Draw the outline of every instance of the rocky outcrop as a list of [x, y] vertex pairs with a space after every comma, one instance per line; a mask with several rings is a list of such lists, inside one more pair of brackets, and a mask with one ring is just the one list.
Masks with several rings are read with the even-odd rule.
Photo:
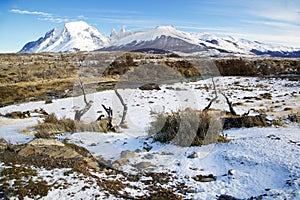
[[54, 139], [35, 139], [27, 144], [19, 145], [10, 145], [9, 147], [3, 148], [0, 153], [1, 160], [2, 162], [21, 163], [25, 163], [29, 165], [35, 165], [39, 167], [44, 167], [48, 169], [59, 168], [72, 168], [79, 171], [84, 172], [88, 172], [89, 169], [94, 169], [92, 170], [98, 171], [101, 169], [99, 161], [94, 157], [85, 149], [74, 144], [60, 142]]

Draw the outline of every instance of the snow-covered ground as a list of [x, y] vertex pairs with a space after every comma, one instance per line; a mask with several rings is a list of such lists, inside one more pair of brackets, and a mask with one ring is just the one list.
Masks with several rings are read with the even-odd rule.
[[[212, 144], [200, 147], [180, 147], [170, 144], [155, 143], [147, 136], [151, 121], [160, 113], [187, 109], [185, 108], [203, 109], [214, 96], [211, 78], [195, 82], [177, 83], [170, 85], [162, 85], [160, 90], [143, 91], [138, 89], [128, 89], [119, 91], [128, 107], [127, 119], [128, 129], [121, 129], [119, 133], [98, 133], [86, 132], [70, 134], [59, 138], [68, 137], [69, 141], [87, 148], [94, 156], [98, 156], [108, 161], [113, 162], [120, 158], [122, 151], [129, 150], [138, 152], [134, 158], [129, 158], [129, 163], [119, 168], [128, 173], [135, 174], [141, 171], [135, 166], [142, 162], [150, 162], [151, 166], [144, 169], [156, 172], [166, 172], [171, 174], [176, 178], [167, 185], [171, 186], [177, 183], [183, 183], [191, 190], [183, 196], [189, 199], [215, 199], [222, 194], [226, 194], [243, 199], [266, 194], [265, 199], [300, 199], [300, 126], [285, 120], [286, 124], [282, 127], [230, 129], [223, 132], [232, 140], [227, 143]], [[252, 108], [256, 110], [249, 114], [255, 115], [256, 111], [263, 110], [270, 119], [286, 119], [289, 114], [299, 112], [300, 104], [300, 82], [277, 79], [267, 79], [244, 77], [219, 77], [214, 79], [219, 92], [226, 93], [232, 102], [236, 104], [235, 108], [238, 114], [242, 114]], [[95, 198], [104, 198], [104, 192], [100, 191], [93, 179], [89, 189], [79, 190], [86, 185], [88, 177], [75, 181], [71, 176], [65, 177], [63, 173], [65, 169], [57, 169], [55, 173], [41, 168], [40, 176], [47, 178], [49, 183], [64, 177], [70, 186], [66, 188], [54, 189], [44, 199], [70, 199], [70, 192], [76, 200], [84, 197]], [[74, 117], [75, 109], [84, 107], [83, 97], [79, 97], [53, 100], [53, 104], [46, 104], [42, 102], [32, 102], [0, 108], [0, 113], [4, 114], [13, 111], [24, 111], [43, 108], [49, 113], [54, 113], [59, 117]], [[32, 137], [26, 130], [31, 131], [30, 127], [42, 120], [37, 117], [16, 120], [12, 119], [0, 118], [0, 136], [13, 143], [28, 142]], [[87, 121], [93, 121], [101, 114], [106, 114], [101, 105], [111, 106], [114, 112], [115, 124], [120, 121], [122, 112], [121, 104], [113, 91], [104, 91], [87, 95], [87, 99], [93, 101], [93, 106], [82, 118]], [[197, 182], [192, 178], [199, 174], [204, 175], [213, 174], [217, 179], [211, 182]], [[213, 104], [211, 108], [228, 109], [226, 102], [220, 96], [219, 100]], [[147, 191], [142, 192], [138, 189], [128, 188], [128, 192], [135, 196], [139, 196], [147, 193]], [[144, 187], [142, 181], [128, 182], [140, 189]], [[100, 177], [107, 175], [99, 172], [94, 175]], [[187, 158], [194, 153], [198, 154], [196, 158]], [[151, 147], [150, 151], [141, 151], [146, 147]]]

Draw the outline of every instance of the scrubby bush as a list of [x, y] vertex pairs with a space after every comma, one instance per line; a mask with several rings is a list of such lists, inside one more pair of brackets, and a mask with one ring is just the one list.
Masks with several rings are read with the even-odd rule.
[[76, 121], [71, 119], [65, 118], [58, 119], [54, 113], [47, 115], [44, 121], [45, 122], [40, 123], [34, 127], [36, 131], [35, 137], [38, 138], [49, 138], [54, 137], [58, 134], [64, 133], [85, 132], [107, 132], [106, 125], [107, 122], [104, 120], [88, 123], [81, 121]]
[[158, 141], [164, 143], [168, 143], [170, 142], [182, 146], [200, 146], [202, 145], [220, 142], [228, 142], [227, 138], [221, 134], [224, 129], [247, 127], [265, 127], [271, 125], [266, 118], [266, 115], [262, 114], [254, 116], [240, 115], [233, 115], [229, 113], [222, 112], [219, 110], [211, 110], [201, 111], [188, 109], [180, 112], [174, 112], [167, 114], [162, 114], [158, 115], [155, 121], [151, 123], [151, 127], [149, 131], [149, 135], [153, 136], [155, 141]]
[[162, 143], [171, 142], [177, 145], [184, 146], [197, 146], [217, 142], [219, 138], [219, 135], [222, 129], [222, 121], [220, 117], [220, 113], [212, 111], [199, 111], [187, 109], [187, 110], [180, 112], [174, 112], [170, 114], [163, 114], [158, 116], [156, 121], [153, 122], [149, 132], [150, 135], [154, 135], [154, 140], [162, 142]]

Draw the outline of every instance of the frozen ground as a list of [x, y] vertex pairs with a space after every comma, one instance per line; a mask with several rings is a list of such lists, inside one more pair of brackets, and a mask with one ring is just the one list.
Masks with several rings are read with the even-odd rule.
[[[242, 114], [250, 109], [255, 109], [250, 114], [255, 115], [257, 111], [264, 111], [270, 119], [279, 119], [285, 122], [283, 127], [236, 129], [224, 131], [232, 141], [228, 143], [217, 144], [198, 147], [179, 147], [169, 144], [153, 143], [147, 134], [151, 122], [158, 113], [182, 110], [188, 107], [196, 109], [203, 109], [214, 96], [211, 79], [187, 83], [179, 83], [161, 86], [161, 90], [155, 91], [147, 91], [128, 89], [119, 91], [129, 108], [127, 117], [128, 129], [124, 129], [119, 133], [92, 133], [88, 132], [69, 134], [60, 138], [68, 137], [71, 142], [85, 147], [95, 156], [100, 156], [111, 163], [120, 158], [121, 152], [127, 150], [138, 151], [137, 156], [129, 159], [129, 163], [120, 167], [122, 171], [135, 175], [141, 171], [135, 166], [142, 162], [148, 162], [152, 165], [145, 169], [154, 172], [163, 172], [170, 173], [175, 179], [162, 186], [167, 188], [182, 182], [190, 191], [184, 194], [184, 198], [201, 199], [215, 199], [222, 194], [226, 194], [243, 199], [266, 194], [265, 199], [300, 199], [300, 126], [285, 120], [289, 114], [299, 112], [300, 104], [300, 82], [277, 79], [268, 79], [237, 77], [220, 77], [215, 79], [218, 91], [226, 93], [235, 106], [237, 114]], [[49, 183], [62, 178], [70, 184], [67, 188], [52, 189], [45, 199], [79, 199], [84, 197], [95, 198], [104, 198], [106, 193], [98, 188], [95, 178], [87, 177], [75, 181], [73, 176], [77, 177], [81, 174], [64, 175], [64, 169], [58, 169], [54, 172], [41, 169], [40, 176], [45, 177]], [[0, 108], [0, 113], [4, 114], [13, 111], [25, 111], [43, 107], [49, 113], [54, 113], [59, 117], [74, 117], [74, 109], [85, 106], [81, 97], [54, 100], [52, 104], [46, 104], [42, 102], [33, 102]], [[30, 127], [39, 122], [38, 116], [33, 118], [15, 120], [11, 119], [0, 118], [0, 136], [13, 143], [25, 143], [32, 139]], [[105, 114], [101, 104], [112, 107], [114, 111], [115, 123], [119, 122], [122, 112], [122, 106], [112, 90], [87, 95], [87, 100], [93, 100], [93, 106], [82, 119], [88, 121], [94, 121], [101, 113]], [[129, 185], [138, 187], [124, 189], [133, 196], [139, 196], [147, 194], [143, 180], [133, 182], [127, 181]], [[213, 174], [217, 179], [211, 182], [204, 183], [196, 181], [192, 178], [199, 174], [204, 175]], [[228, 109], [224, 99], [220, 98], [217, 102], [213, 104], [212, 108]], [[95, 176], [109, 178], [105, 173], [95, 173]], [[149, 152], [139, 151], [146, 147], [152, 147]], [[198, 158], [188, 158], [192, 153], [197, 153]], [[89, 186], [89, 189], [81, 190], [85, 186]], [[116, 179], [123, 179], [120, 174]], [[147, 179], [152, 177], [143, 177]], [[175, 192], [180, 193], [177, 189]]]

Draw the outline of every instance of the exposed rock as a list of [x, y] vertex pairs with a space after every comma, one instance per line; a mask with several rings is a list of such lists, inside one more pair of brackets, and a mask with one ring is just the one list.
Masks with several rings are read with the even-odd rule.
[[[85, 149], [74, 144], [65, 144], [54, 139], [36, 139], [25, 145], [16, 145], [11, 148], [12, 149], [11, 153], [15, 152], [17, 155], [10, 155], [25, 161], [35, 160], [38, 166], [43, 166], [47, 168], [49, 164], [53, 167], [75, 167], [81, 170], [93, 169], [97, 171], [100, 170], [98, 161], [96, 158], [92, 157], [90, 153]], [[44, 161], [39, 161], [40, 158]]]
[[7, 148], [8, 144], [9, 143], [2, 138], [0, 138], [0, 149], [3, 149]]
[[143, 151], [140, 149], [136, 149], [135, 152], [137, 153], [141, 153]]
[[198, 158], [198, 154], [195, 152], [193, 153], [186, 158]]
[[236, 170], [230, 169], [228, 171], [228, 175], [234, 175], [235, 171]]
[[192, 178], [196, 181], [203, 182], [209, 182], [216, 181], [217, 177], [212, 174], [208, 174], [210, 175], [197, 175], [194, 177]]
[[141, 170], [147, 168], [151, 166], [154, 166], [149, 162], [139, 162], [141, 163], [137, 163], [137, 164], [133, 166], [139, 170]]
[[140, 90], [161, 90], [158, 84], [156, 83], [148, 83], [146, 84], [145, 84], [139, 87]]
[[46, 99], [45, 102], [45, 104], [49, 104], [53, 103], [52, 99]]
[[127, 165], [129, 162], [130, 161], [126, 158], [120, 158], [116, 160], [113, 164], [114, 165], [115, 164], [116, 165], [117, 164], [119, 166]]
[[217, 200], [240, 200], [236, 198], [229, 195], [224, 195], [224, 194], [220, 196], [219, 196]]
[[40, 146], [59, 146], [64, 147], [65, 145], [64, 143], [60, 142], [55, 139], [47, 139], [40, 138], [36, 139], [28, 143], [29, 145]]
[[146, 156], [145, 154], [145, 158], [150, 160], [154, 158], [155, 157], [151, 154], [147, 154]]
[[138, 153], [135, 152], [130, 150], [124, 150], [126, 151], [122, 151], [121, 154], [121, 158], [133, 158], [138, 157]]

